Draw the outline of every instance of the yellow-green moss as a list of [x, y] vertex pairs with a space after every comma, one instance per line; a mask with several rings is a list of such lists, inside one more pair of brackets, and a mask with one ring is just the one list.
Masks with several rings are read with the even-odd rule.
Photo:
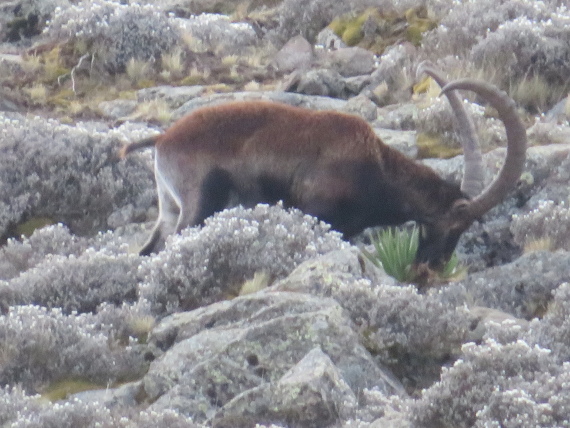
[[349, 46], [355, 46], [363, 39], [364, 35], [362, 28], [364, 24], [369, 18], [379, 22], [384, 21], [384, 19], [376, 8], [369, 8], [359, 15], [350, 14], [335, 18], [329, 25], [329, 28]]
[[142, 79], [138, 81], [137, 80], [136, 87], [139, 89], [149, 88], [154, 87], [156, 86], [156, 82], [154, 80], [148, 79]]
[[42, 71], [42, 75], [41, 80], [45, 82], [55, 82], [61, 76], [66, 75], [70, 73], [71, 69], [64, 66], [61, 55], [61, 49], [59, 45], [53, 49], [45, 54], [41, 55]]
[[435, 158], [447, 159], [458, 155], [462, 153], [461, 148], [450, 147], [442, 143], [440, 138], [436, 136], [424, 133], [418, 133], [416, 139], [418, 150], [418, 159]]
[[125, 91], [120, 91], [118, 94], [118, 98], [124, 100], [136, 100], [137, 98], [137, 91], [135, 90], [123, 90]]
[[358, 44], [363, 38], [362, 25], [357, 19], [347, 25], [343, 32], [341, 37], [344, 43], [345, 43], [349, 46], [354, 46]]
[[433, 80], [431, 77], [427, 76], [421, 80], [417, 83], [413, 85], [413, 93], [415, 94], [419, 94], [428, 92], [432, 84]]
[[52, 384], [41, 394], [42, 398], [46, 399], [53, 402], [65, 399], [71, 395], [84, 391], [101, 389], [106, 387], [106, 385], [97, 384], [91, 381], [75, 378], [61, 380]]
[[[345, 15], [336, 18], [329, 24], [329, 28], [349, 46], [359, 46], [379, 54], [383, 53], [386, 47], [405, 39], [416, 45], [420, 44], [423, 34], [437, 26], [437, 22], [429, 17], [425, 7], [418, 7], [407, 10], [403, 15], [396, 15], [392, 13], [387, 13], [376, 8], [370, 8], [357, 15], [353, 14]], [[372, 20], [371, 30], [375, 29], [372, 34], [364, 34], [363, 26]]]
[[198, 85], [203, 84], [205, 80], [203, 76], [199, 75], [189, 75], [184, 78], [180, 81], [180, 85], [183, 86], [187, 86]]
[[405, 12], [405, 17], [408, 24], [406, 31], [406, 40], [419, 47], [424, 33], [437, 27], [438, 22], [428, 17], [427, 9], [423, 6], [409, 9]]
[[46, 226], [55, 224], [55, 221], [53, 219], [46, 217], [34, 217], [16, 226], [16, 232], [17, 236], [23, 235], [27, 237], [31, 236], [35, 230]]
[[242, 285], [240, 290], [239, 295], [245, 295], [254, 293], [268, 287], [270, 282], [271, 278], [268, 272], [264, 271], [258, 271], [254, 273], [253, 278], [245, 281]]
[[74, 93], [72, 89], [65, 88], [57, 92], [50, 97], [49, 97], [48, 101], [51, 105], [61, 107], [65, 107], [69, 106], [70, 102], [76, 98], [76, 94]]

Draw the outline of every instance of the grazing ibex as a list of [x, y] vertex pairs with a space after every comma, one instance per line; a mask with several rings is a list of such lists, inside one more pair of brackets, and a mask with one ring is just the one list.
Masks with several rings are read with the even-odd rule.
[[504, 93], [487, 83], [465, 79], [452, 82], [443, 88], [442, 93], [463, 89], [474, 91], [496, 108], [506, 128], [508, 142], [506, 160], [497, 178], [479, 195], [472, 199], [456, 185], [445, 181], [427, 166], [415, 162], [382, 142], [367, 123], [358, 117], [333, 111], [313, 111], [272, 102], [256, 101], [237, 102], [201, 108], [182, 118], [161, 135], [125, 146], [122, 151], [123, 156], [137, 149], [155, 146], [155, 171], [159, 203], [159, 216], [151, 236], [140, 252], [144, 256], [162, 248], [166, 236], [189, 226], [201, 224], [206, 218], [223, 209], [234, 199], [246, 206], [252, 206], [259, 202], [272, 203], [282, 200], [285, 206], [295, 207], [328, 223], [348, 238], [371, 226], [401, 224], [412, 219], [423, 226], [415, 262], [437, 268], [451, 256], [462, 233], [477, 219], [501, 201], [519, 179], [525, 161], [526, 132], [516, 112], [514, 102]]

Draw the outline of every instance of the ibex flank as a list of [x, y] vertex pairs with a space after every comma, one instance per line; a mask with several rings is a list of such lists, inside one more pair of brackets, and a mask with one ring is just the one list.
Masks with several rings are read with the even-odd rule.
[[358, 117], [333, 111], [314, 111], [271, 102], [257, 101], [237, 102], [201, 108], [182, 118], [161, 135], [124, 146], [122, 155], [147, 147], [155, 147], [155, 173], [159, 203], [159, 216], [153, 232], [139, 254], [146, 255], [163, 249], [166, 235], [179, 232], [185, 227], [199, 225], [208, 217], [235, 201], [245, 206], [282, 201], [286, 207], [295, 207], [328, 223], [348, 239], [369, 226], [394, 225], [413, 220], [420, 224], [422, 230], [415, 264], [426, 264], [436, 270], [451, 257], [460, 236], [474, 221], [503, 200], [519, 179], [525, 161], [526, 132], [516, 112], [514, 102], [504, 93], [487, 83], [465, 79], [452, 82], [443, 88], [442, 93], [463, 89], [474, 91], [496, 108], [507, 132], [507, 156], [499, 175], [482, 193], [472, 199], [456, 185], [443, 180], [430, 168], [412, 160], [382, 142], [367, 123]]

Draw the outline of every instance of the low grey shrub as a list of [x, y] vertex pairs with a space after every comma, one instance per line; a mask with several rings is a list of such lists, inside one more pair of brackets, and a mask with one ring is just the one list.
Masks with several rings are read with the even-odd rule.
[[0, 388], [0, 423], [3, 427], [14, 421], [20, 417], [22, 411], [24, 410], [32, 414], [40, 410], [42, 406], [38, 396], [28, 395], [19, 387], [13, 386], [4, 386]]
[[552, 350], [554, 356], [561, 362], [570, 362], [570, 283], [565, 282], [556, 289], [553, 294], [553, 299], [550, 303], [546, 312], [542, 319], [536, 319], [531, 322], [529, 329], [525, 336], [528, 341]]
[[2, 343], [2, 364], [0, 364], [0, 385], [20, 385], [26, 392], [36, 392], [44, 388], [52, 382], [62, 379], [78, 378], [88, 380], [103, 387], [125, 379], [132, 379], [142, 375], [146, 370], [147, 364], [141, 351], [137, 345], [120, 345], [109, 338], [110, 326], [97, 325], [95, 316], [86, 314], [76, 315], [64, 315], [60, 309], [48, 309], [29, 305], [27, 306], [12, 306], [7, 314], [0, 316], [0, 343]]
[[202, 14], [191, 16], [186, 19], [174, 19], [174, 21], [183, 31], [191, 36], [194, 43], [199, 42], [199, 48], [213, 52], [219, 55], [228, 55], [247, 54], [247, 49], [257, 44], [258, 38], [253, 28], [250, 24], [243, 22], [233, 22], [228, 16], [216, 14]]
[[252, 279], [256, 272], [265, 272], [271, 279], [282, 278], [301, 262], [334, 249], [342, 248], [346, 245], [338, 232], [329, 231], [329, 226], [310, 216], [304, 215], [298, 210], [285, 210], [279, 206], [259, 205], [252, 209], [239, 207], [223, 211], [207, 219], [202, 228], [188, 228], [168, 240], [166, 249], [144, 261], [140, 267], [145, 280], [140, 289], [141, 296], [149, 300], [153, 306], [153, 311], [160, 314], [191, 309], [239, 292], [241, 285], [245, 280]]
[[471, 75], [480, 76], [497, 84], [512, 95], [516, 101], [530, 108], [541, 110], [548, 108], [558, 101], [570, 83], [568, 76], [570, 72], [570, 32], [568, 24], [570, 17], [570, 11], [558, 1], [531, 2], [526, 0], [479, 0], [455, 3], [446, 14], [442, 15], [442, 20], [437, 28], [426, 34], [422, 42], [423, 54], [435, 61], [444, 58], [455, 62], [454, 70], [465, 76], [465, 67]]
[[457, 355], [469, 329], [469, 316], [462, 306], [455, 306], [442, 298], [439, 292], [429, 295], [420, 294], [414, 286], [375, 285], [371, 286], [363, 280], [357, 283], [340, 285], [331, 295], [347, 310], [359, 327], [364, 338], [366, 346], [380, 362], [391, 368], [404, 385], [412, 389], [422, 389], [438, 379], [442, 364]]
[[542, 241], [543, 245], [551, 250], [560, 249], [564, 249], [570, 252], [570, 211], [564, 202], [557, 204], [552, 201], [541, 201], [536, 209], [526, 214], [517, 215], [513, 216], [511, 228], [516, 243], [523, 247], [530, 246], [538, 241]]
[[463, 355], [451, 368], [443, 368], [440, 381], [422, 392], [422, 396], [410, 404], [410, 416], [415, 425], [425, 427], [459, 428], [466, 427], [544, 427], [567, 426], [567, 407], [570, 402], [570, 395], [564, 386], [570, 375], [570, 365], [560, 366], [549, 350], [530, 345], [522, 340], [506, 344], [499, 344], [490, 338], [479, 345], [469, 343], [463, 346]]
[[64, 314], [94, 312], [99, 304], [105, 302], [119, 305], [123, 303], [136, 301], [137, 296], [136, 287], [138, 282], [137, 271], [140, 260], [139, 256], [124, 254], [114, 254], [108, 251], [96, 251], [89, 249], [79, 256], [47, 256], [44, 261], [8, 282], [8, 286], [11, 290], [10, 294], [14, 300], [8, 303], [12, 305], [33, 304], [48, 308], [60, 308]]
[[128, 126], [110, 132], [105, 126], [86, 123], [79, 123], [73, 126], [65, 126], [54, 120], [37, 117], [27, 118], [16, 114], [0, 114], [0, 126], [2, 130], [2, 155], [0, 159], [0, 236], [5, 236], [16, 225], [31, 218], [46, 217], [56, 222], [65, 223], [75, 234], [92, 234], [109, 228], [109, 217], [131, 205], [130, 218], [123, 218], [125, 222], [143, 218], [156, 199], [151, 170], [147, 166], [143, 157], [132, 157], [120, 162], [117, 155], [120, 145], [119, 137], [124, 141], [135, 135]]
[[60, 224], [37, 229], [29, 238], [24, 238], [23, 240], [9, 239], [4, 247], [0, 247], [0, 279], [8, 280], [33, 267], [40, 263], [47, 255], [54, 254], [65, 256], [73, 255], [77, 255], [84, 251], [86, 247], [86, 242], [70, 233], [68, 228]]
[[283, 44], [296, 35], [301, 35], [309, 41], [314, 42], [317, 34], [331, 22], [333, 18], [351, 11], [356, 4], [331, 0], [284, 0], [280, 7], [280, 11], [278, 15], [278, 27], [269, 34], [281, 44]]
[[182, 44], [182, 37], [181, 33], [168, 16], [153, 4], [126, 3], [108, 0], [84, 0], [79, 3], [63, 9], [57, 9], [45, 32], [47, 36], [59, 40], [76, 39], [91, 47], [90, 53], [95, 56], [95, 60], [102, 59], [107, 69], [112, 72], [123, 72], [128, 61], [132, 58], [138, 60], [155, 62], [160, 59], [162, 53], [168, 52], [177, 46]]

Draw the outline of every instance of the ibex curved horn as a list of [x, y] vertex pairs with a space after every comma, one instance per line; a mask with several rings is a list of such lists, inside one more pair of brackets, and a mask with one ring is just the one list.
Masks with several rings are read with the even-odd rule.
[[[479, 195], [483, 190], [485, 173], [483, 167], [482, 155], [475, 127], [473, 122], [466, 110], [463, 102], [454, 90], [445, 92], [455, 117], [456, 121], [456, 125], [463, 150], [464, 156], [464, 170], [461, 185], [461, 190], [471, 197]], [[429, 61], [423, 61], [418, 65], [416, 73], [418, 78], [424, 73], [433, 78], [442, 89], [449, 83], [439, 70]]]
[[524, 168], [526, 157], [527, 138], [524, 126], [517, 112], [515, 103], [506, 93], [487, 83], [470, 79], [460, 79], [447, 84], [442, 90], [442, 94], [446, 94], [456, 90], [470, 90], [479, 95], [496, 109], [505, 127], [507, 136], [507, 152], [505, 161], [498, 175], [486, 189], [469, 204], [468, 211], [472, 219], [477, 219], [502, 201], [517, 183]]

